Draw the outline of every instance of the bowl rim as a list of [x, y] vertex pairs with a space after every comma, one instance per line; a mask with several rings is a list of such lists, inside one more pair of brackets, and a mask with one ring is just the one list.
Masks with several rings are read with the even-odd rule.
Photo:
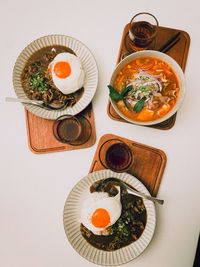
[[116, 66], [111, 76], [110, 81], [110, 85], [113, 85], [113, 82], [117, 74], [121, 68], [133, 60], [139, 58], [146, 57], [154, 57], [162, 60], [171, 66], [171, 67], [175, 73], [180, 85], [181, 82], [181, 88], [177, 101], [175, 105], [170, 112], [169, 112], [164, 116], [156, 120], [145, 122], [136, 121], [131, 119], [127, 117], [121, 112], [120, 111], [115, 104], [115, 101], [114, 101], [109, 97], [112, 106], [118, 115], [126, 121], [131, 123], [134, 124], [146, 126], [151, 125], [155, 125], [164, 122], [175, 114], [181, 106], [183, 102], [185, 96], [186, 88], [185, 83], [186, 85], [185, 76], [183, 72], [183, 71], [178, 63], [170, 56], [166, 54], [159, 51], [151, 50], [143, 50], [145, 51], [141, 51], [135, 52], [129, 55], [119, 62]]

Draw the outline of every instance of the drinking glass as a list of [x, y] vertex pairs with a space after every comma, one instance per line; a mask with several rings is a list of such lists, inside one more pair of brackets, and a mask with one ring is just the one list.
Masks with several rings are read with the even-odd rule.
[[147, 49], [155, 38], [157, 34], [158, 30], [158, 21], [155, 16], [149, 13], [145, 12], [143, 12], [136, 14], [131, 20], [129, 26], [129, 32], [128, 34], [130, 41], [131, 48], [135, 51], [138, 51]]
[[60, 142], [72, 145], [80, 145], [85, 143], [89, 140], [92, 131], [90, 122], [83, 116], [75, 117], [77, 116], [68, 115], [64, 115], [59, 117], [54, 121], [53, 126], [53, 134], [56, 139]]
[[114, 139], [110, 139], [103, 144], [99, 151], [99, 158], [101, 163], [104, 167], [112, 170], [116, 172], [125, 172], [129, 170], [132, 166], [134, 161], [134, 159], [132, 151], [128, 145], [124, 142], [120, 140]]

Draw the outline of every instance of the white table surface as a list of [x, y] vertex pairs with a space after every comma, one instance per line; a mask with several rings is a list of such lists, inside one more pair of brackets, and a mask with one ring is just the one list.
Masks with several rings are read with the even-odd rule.
[[[62, 218], [63, 209], [66, 198], [73, 186], [84, 176], [88, 173], [100, 137], [108, 132], [161, 149], [167, 154], [167, 163], [159, 191], [158, 196], [165, 199], [165, 206], [157, 206], [157, 224], [154, 236], [148, 248], [137, 258], [124, 266], [151, 267], [187, 267], [192, 266], [200, 228], [200, 177], [199, 172], [200, 128], [199, 124], [200, 106], [200, 84], [199, 80], [200, 58], [199, 10], [198, 0], [191, 0], [186, 2], [181, 0], [170, 0], [166, 1], [152, 0], [135, 1], [131, 0], [115, 1], [103, 0], [99, 1], [85, 0], [29, 1], [21, 0], [15, 1], [7, 0], [1, 2], [0, 16], [1, 34], [1, 61], [0, 65], [1, 83], [0, 112], [1, 116], [0, 161], [1, 165], [0, 184], [0, 267], [56, 267], [77, 266], [88, 267], [94, 265], [77, 254], [70, 245], [64, 233]], [[39, 155], [34, 154], [28, 149], [24, 109], [20, 103], [5, 103], [5, 96], [15, 96], [12, 81], [12, 72], [15, 61], [22, 49], [32, 41], [42, 36], [55, 33], [68, 35], [79, 39], [89, 47], [97, 61], [99, 72], [99, 82], [93, 103], [97, 140], [93, 146], [87, 149]], [[166, 131], [116, 122], [109, 118], [106, 111], [108, 96], [107, 85], [116, 63], [120, 42], [124, 26], [128, 23], [132, 16], [141, 11], [147, 11], [152, 13], [158, 18], [160, 25], [187, 31], [191, 38], [191, 42], [185, 74], [187, 81], [187, 92], [184, 103], [178, 113], [175, 125], [172, 129]]]

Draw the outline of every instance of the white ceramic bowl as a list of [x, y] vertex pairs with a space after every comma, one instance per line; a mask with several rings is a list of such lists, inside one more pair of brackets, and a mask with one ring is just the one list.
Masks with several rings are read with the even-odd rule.
[[114, 251], [104, 251], [96, 248], [91, 245], [85, 240], [81, 234], [80, 229], [80, 219], [81, 207], [82, 203], [89, 192], [90, 186], [95, 182], [99, 180], [104, 179], [111, 177], [117, 178], [129, 184], [135, 188], [139, 191], [147, 195], [150, 195], [146, 187], [135, 177], [127, 173], [117, 173], [107, 169], [91, 173], [86, 176], [79, 181], [73, 188], [67, 198], [64, 209], [63, 214], [63, 222], [66, 235], [70, 243], [75, 250], [83, 257], [92, 262], [96, 264], [107, 266], [111, 266], [120, 265], [128, 262], [134, 259], [140, 255], [147, 247], [151, 241], [153, 236], [156, 224], [156, 215], [155, 206], [153, 202], [147, 199], [143, 199], [144, 203], [147, 213], [147, 222], [144, 230], [142, 234], [138, 240], [134, 242], [129, 245]]
[[134, 60], [139, 58], [146, 57], [152, 57], [157, 58], [165, 62], [172, 68], [175, 73], [179, 83], [180, 88], [180, 92], [176, 103], [172, 110], [166, 114], [166, 115], [159, 119], [147, 122], [139, 122], [126, 117], [118, 108], [115, 102], [111, 98], [110, 100], [112, 105], [114, 109], [118, 114], [121, 117], [125, 120], [131, 123], [142, 125], [154, 125], [162, 122], [166, 120], [176, 113], [177, 111], [180, 107], [183, 101], [185, 94], [185, 78], [183, 72], [181, 68], [174, 59], [164, 53], [152, 50], [145, 50], [147, 51], [142, 51], [136, 52], [128, 56], [121, 61], [116, 67], [111, 77], [110, 83], [113, 87], [113, 83], [118, 73], [125, 65]]
[[83, 43], [76, 39], [72, 37], [64, 35], [50, 35], [39, 38], [32, 42], [21, 52], [16, 61], [13, 72], [13, 83], [15, 92], [18, 98], [28, 99], [22, 87], [21, 80], [21, 74], [28, 59], [31, 55], [40, 49], [44, 47], [55, 45], [60, 45], [65, 46], [73, 50], [80, 59], [83, 66], [85, 72], [84, 91], [83, 95], [78, 102], [74, 105], [63, 110], [47, 110], [40, 107], [35, 106], [28, 104], [23, 104], [26, 109], [31, 112], [35, 115], [43, 118], [48, 119], [54, 120], [63, 115], [75, 115], [79, 113], [88, 106], [92, 99], [96, 91], [98, 82], [98, 71], [96, 62], [94, 57], [89, 49]]

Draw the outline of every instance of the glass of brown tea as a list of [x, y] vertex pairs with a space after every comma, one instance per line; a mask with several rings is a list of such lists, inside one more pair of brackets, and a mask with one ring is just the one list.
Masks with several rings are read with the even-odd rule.
[[119, 172], [124, 172], [128, 170], [132, 165], [133, 161], [133, 155], [131, 150], [129, 147], [129, 146], [122, 142], [116, 142], [108, 147], [105, 153], [105, 162], [108, 168], [114, 171]]
[[134, 51], [139, 51], [147, 49], [155, 38], [157, 34], [158, 30], [158, 21], [155, 16], [149, 13], [145, 12], [143, 12], [136, 14], [131, 20], [129, 26], [129, 32], [128, 34], [131, 42], [131, 46]]
[[69, 115], [64, 115], [59, 117], [54, 121], [53, 126], [53, 134], [56, 139], [60, 142], [72, 145], [80, 145], [86, 142], [87, 142], [91, 135], [91, 125], [87, 119], [85, 117], [81, 116], [79, 118], [75, 116]]

